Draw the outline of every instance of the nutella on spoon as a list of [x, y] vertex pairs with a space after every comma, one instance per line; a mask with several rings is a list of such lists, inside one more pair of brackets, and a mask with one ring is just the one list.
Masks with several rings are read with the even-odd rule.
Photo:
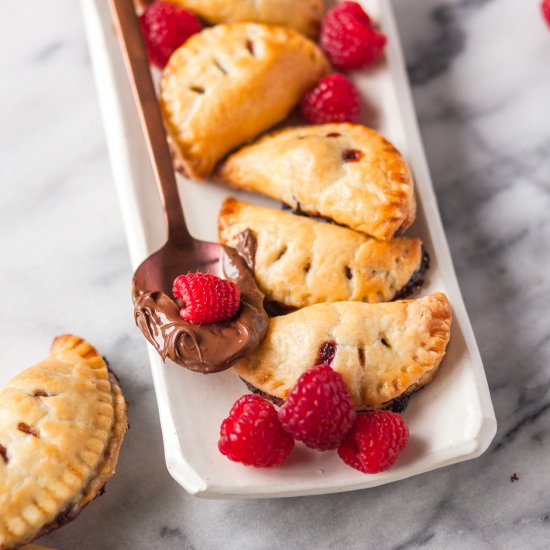
[[[267, 329], [268, 319], [262, 304], [263, 296], [256, 286], [253, 275], [237, 252], [226, 246], [197, 240], [191, 236], [186, 226], [164, 128], [138, 20], [132, 3], [125, 0], [111, 0], [111, 6], [143, 129], [164, 208], [167, 231], [167, 241], [163, 247], [144, 261], [135, 272], [132, 287], [136, 323], [163, 359], [170, 358], [178, 364], [192, 370], [207, 373], [218, 372], [229, 368], [235, 361], [254, 350], [260, 343]], [[240, 290], [241, 302], [238, 314], [230, 320], [210, 325], [197, 325], [184, 321], [179, 314], [180, 306], [170, 296], [174, 279], [181, 274], [194, 272], [212, 273], [233, 280]]]
[[218, 372], [229, 368], [233, 362], [255, 349], [260, 343], [267, 328], [267, 316], [263, 310], [263, 294], [258, 290], [252, 274], [241, 257], [230, 247], [222, 247], [222, 263], [225, 276], [236, 283], [241, 293], [241, 304], [237, 315], [229, 321], [206, 325], [199, 325], [188, 322], [181, 318], [179, 304], [167, 294], [161, 291], [141, 292], [134, 287], [134, 314], [136, 323], [149, 342], [153, 345], [164, 360], [167, 358], [191, 370], [206, 373]]

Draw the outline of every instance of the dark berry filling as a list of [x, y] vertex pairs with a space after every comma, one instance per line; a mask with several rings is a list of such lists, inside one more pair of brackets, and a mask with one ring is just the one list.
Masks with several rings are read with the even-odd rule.
[[363, 155], [362, 151], [355, 149], [345, 149], [342, 153], [342, 158], [344, 162], [358, 162], [363, 156]]
[[316, 365], [323, 364], [330, 365], [332, 362], [335, 356], [337, 344], [333, 341], [325, 341], [321, 346], [319, 350], [317, 358], [315, 363]]
[[396, 293], [393, 300], [401, 300], [406, 298], [412, 294], [416, 290], [422, 287], [425, 281], [425, 274], [430, 265], [430, 257], [423, 246], [422, 253], [422, 258], [420, 266], [418, 270], [414, 272], [406, 285]]

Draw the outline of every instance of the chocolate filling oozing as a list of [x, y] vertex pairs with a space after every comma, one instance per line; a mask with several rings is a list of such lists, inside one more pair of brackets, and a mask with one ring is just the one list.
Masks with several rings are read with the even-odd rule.
[[[248, 228], [237, 234], [237, 241], [235, 248], [239, 254], [245, 261], [249, 268], [254, 272], [255, 264], [255, 258], [257, 250], [257, 239], [253, 232]], [[297, 308], [286, 305], [280, 302], [269, 300], [265, 297], [264, 302], [264, 308], [269, 317], [284, 315], [290, 313], [296, 310]]]
[[422, 287], [425, 281], [425, 275], [427, 270], [430, 266], [430, 258], [426, 250], [423, 245], [422, 250], [422, 259], [418, 270], [413, 273], [407, 284], [396, 293], [392, 301], [398, 300], [402, 300], [410, 296], [416, 290]]

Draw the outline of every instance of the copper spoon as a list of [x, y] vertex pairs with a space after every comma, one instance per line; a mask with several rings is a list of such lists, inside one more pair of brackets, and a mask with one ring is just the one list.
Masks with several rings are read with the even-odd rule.
[[[253, 275], [242, 258], [233, 248], [213, 243], [197, 240], [190, 235], [186, 225], [162, 118], [137, 15], [132, 0], [110, 0], [111, 8], [121, 46], [164, 209], [167, 238], [166, 244], [142, 263], [135, 272], [132, 285], [136, 324], [165, 360], [167, 356], [182, 366], [201, 372], [217, 372], [230, 367], [233, 362], [258, 346], [267, 328], [267, 316], [263, 308], [263, 296], [256, 286]], [[241, 307], [236, 317], [224, 323], [209, 325], [196, 325], [183, 321], [179, 315], [180, 306], [170, 297], [174, 280], [178, 275], [195, 271], [208, 272], [234, 280], [241, 290]]]

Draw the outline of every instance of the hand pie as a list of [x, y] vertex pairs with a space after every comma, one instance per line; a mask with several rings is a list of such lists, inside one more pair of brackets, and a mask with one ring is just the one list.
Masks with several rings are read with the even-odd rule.
[[355, 408], [359, 410], [386, 408], [395, 400], [410, 394], [427, 384], [433, 378], [444, 355], [450, 335], [451, 308], [447, 297], [440, 292], [421, 299], [380, 304], [366, 304], [358, 302], [342, 302], [314, 305], [284, 316], [273, 318], [263, 343], [255, 352], [237, 362], [234, 368], [246, 383], [270, 397], [284, 400], [302, 373], [318, 363], [328, 363], [343, 376], [351, 395]]
[[14, 377], [0, 392], [0, 540], [0, 548], [13, 548], [44, 534], [75, 518], [83, 507], [100, 493], [106, 482], [114, 472], [122, 439], [127, 428], [126, 404], [116, 377], [109, 371], [105, 362], [92, 346], [76, 336], [65, 335], [55, 339], [48, 358]]
[[292, 29], [313, 38], [317, 37], [324, 9], [323, 0], [190, 0], [171, 0], [172, 2], [192, 11], [211, 23], [254, 22], [278, 25]]
[[254, 23], [235, 23], [208, 28], [193, 36], [172, 55], [164, 70], [161, 85], [161, 106], [177, 167], [190, 177], [199, 179], [206, 178], [220, 159], [237, 146], [253, 138], [284, 118], [308, 89], [330, 70], [329, 63], [316, 45], [295, 31]]
[[252, 205], [229, 198], [224, 203], [219, 214], [219, 237], [221, 242], [236, 248], [247, 260], [254, 273], [259, 287], [268, 300], [295, 308], [300, 308], [322, 302], [348, 301], [383, 302], [404, 294], [404, 289], [412, 290], [412, 286], [421, 286], [426, 263], [421, 240], [413, 238], [396, 238], [390, 241], [380, 241], [346, 228], [281, 211]]
[[219, 169], [219, 179], [235, 187], [259, 192], [279, 200], [298, 210], [331, 219], [337, 223], [365, 233], [381, 240], [388, 240], [405, 231], [414, 221], [416, 209], [412, 176], [407, 164], [396, 148], [377, 132], [363, 126], [345, 123], [288, 128], [274, 132], [230, 156]]

